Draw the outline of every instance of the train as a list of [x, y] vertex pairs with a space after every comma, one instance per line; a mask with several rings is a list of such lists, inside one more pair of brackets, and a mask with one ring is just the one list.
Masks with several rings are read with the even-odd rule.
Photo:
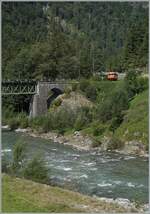
[[117, 72], [113, 71], [110, 70], [107, 74], [106, 76], [107, 80], [114, 81], [118, 80], [118, 76]]

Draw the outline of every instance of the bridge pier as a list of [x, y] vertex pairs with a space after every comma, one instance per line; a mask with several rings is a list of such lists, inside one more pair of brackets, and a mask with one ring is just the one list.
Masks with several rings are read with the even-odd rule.
[[47, 113], [47, 97], [41, 97], [40, 95], [36, 94], [32, 96], [34, 97], [33, 98], [30, 104], [30, 117], [34, 117], [42, 115], [46, 113]]
[[[66, 85], [66, 84], [55, 83], [43, 82], [38, 82], [36, 90], [37, 93], [33, 95], [33, 98], [30, 105], [30, 117], [34, 117], [42, 115], [47, 113], [48, 103], [47, 104], [48, 99], [51, 100], [53, 99], [49, 99], [50, 94], [50, 90], [51, 91], [55, 92], [52, 90], [55, 89], [59, 90], [63, 92]], [[54, 97], [54, 93], [53, 95], [50, 97]]]

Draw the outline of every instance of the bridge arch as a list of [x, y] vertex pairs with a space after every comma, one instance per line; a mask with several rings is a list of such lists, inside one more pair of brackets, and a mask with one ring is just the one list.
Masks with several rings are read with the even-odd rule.
[[50, 90], [54, 93], [48, 97], [47, 100], [47, 109], [48, 109], [54, 100], [60, 95], [64, 93], [64, 91], [63, 91], [59, 88], [55, 88], [57, 87], [53, 88]]

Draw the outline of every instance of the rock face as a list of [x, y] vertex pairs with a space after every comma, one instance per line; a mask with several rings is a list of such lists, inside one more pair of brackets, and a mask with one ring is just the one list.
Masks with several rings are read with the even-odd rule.
[[94, 107], [93, 106], [92, 102], [87, 99], [86, 97], [78, 93], [72, 92], [71, 92], [68, 98], [67, 96], [66, 98], [65, 94], [59, 95], [58, 98], [56, 98], [56, 100], [59, 99], [61, 99], [62, 102], [60, 107], [65, 108], [73, 109], [74, 110], [78, 108], [80, 108], [84, 106], [90, 107]]

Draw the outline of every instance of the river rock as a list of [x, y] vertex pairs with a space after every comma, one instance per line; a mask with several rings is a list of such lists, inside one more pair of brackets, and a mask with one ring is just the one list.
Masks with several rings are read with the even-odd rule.
[[14, 131], [16, 132], [23, 132], [23, 133], [27, 132], [27, 129], [23, 129], [19, 128]]
[[1, 127], [3, 128], [1, 129], [9, 131], [12, 129], [8, 126], [10, 125], [6, 125]]
[[80, 132], [79, 131], [75, 131], [74, 134], [76, 136], [80, 136]]
[[129, 199], [119, 198], [115, 199], [115, 201], [116, 203], [125, 207], [130, 207], [131, 205], [131, 203]]

